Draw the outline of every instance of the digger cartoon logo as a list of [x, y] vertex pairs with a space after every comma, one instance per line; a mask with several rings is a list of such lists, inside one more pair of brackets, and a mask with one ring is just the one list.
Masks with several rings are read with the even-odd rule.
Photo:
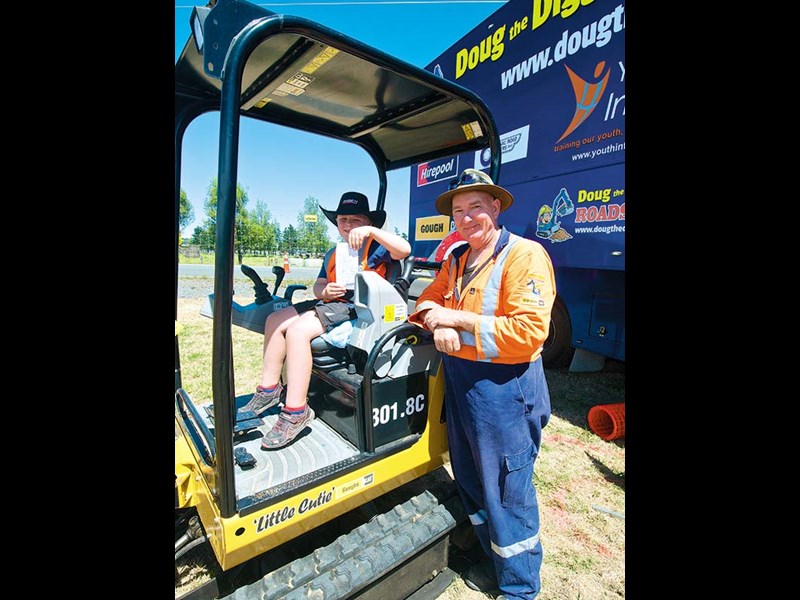
[[540, 238], [549, 239], [551, 243], [562, 242], [572, 238], [572, 235], [562, 228], [558, 218], [565, 216], [574, 212], [574, 205], [568, 193], [565, 188], [561, 188], [553, 202], [552, 206], [544, 205], [540, 208], [537, 219], [537, 226], [536, 235]]

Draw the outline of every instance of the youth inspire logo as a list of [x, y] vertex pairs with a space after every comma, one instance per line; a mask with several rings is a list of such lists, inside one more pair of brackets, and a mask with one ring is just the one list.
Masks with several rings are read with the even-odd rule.
[[604, 60], [596, 65], [594, 73], [595, 83], [583, 79], [568, 67], [564, 65], [572, 85], [575, 97], [576, 106], [574, 116], [565, 131], [556, 142], [556, 144], [569, 135], [589, 117], [598, 105], [604, 94], [610, 75], [611, 69], [606, 67]]

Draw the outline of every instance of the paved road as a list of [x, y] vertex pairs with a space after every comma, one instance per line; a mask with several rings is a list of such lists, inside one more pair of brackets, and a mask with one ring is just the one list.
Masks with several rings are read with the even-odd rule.
[[[179, 277], [208, 277], [213, 278], [214, 274], [214, 264], [179, 264]], [[319, 267], [299, 267], [295, 266], [290, 268], [290, 272], [285, 275], [285, 280], [314, 280], [319, 272]], [[253, 266], [252, 268], [256, 271], [263, 281], [271, 286], [275, 279], [271, 266]], [[249, 278], [243, 274], [239, 265], [234, 265], [234, 279], [244, 279], [249, 281]]]
[[[213, 293], [214, 275], [214, 267], [210, 264], [179, 264], [178, 293], [178, 298], [203, 298]], [[288, 285], [300, 283], [311, 287], [308, 282], [314, 281], [319, 272], [319, 267], [293, 267], [286, 273], [277, 293], [282, 296], [285, 292]], [[234, 297], [241, 303], [248, 303], [254, 295], [253, 281], [242, 272], [239, 266], [235, 264], [234, 273]], [[253, 266], [254, 269], [270, 291], [274, 293], [276, 277], [272, 272], [272, 266]], [[296, 302], [313, 298], [313, 293], [308, 290], [298, 290], [292, 298]]]

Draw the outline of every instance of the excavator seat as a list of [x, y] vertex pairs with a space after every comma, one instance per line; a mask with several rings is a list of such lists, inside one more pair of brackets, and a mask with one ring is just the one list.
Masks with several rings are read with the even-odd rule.
[[[312, 362], [313, 368], [326, 373], [343, 367], [348, 369], [351, 374], [355, 372], [357, 360], [352, 348], [349, 344], [344, 348], [340, 348], [329, 343], [322, 337], [318, 336], [311, 341]], [[407, 302], [409, 282], [404, 277], [404, 266], [402, 262], [394, 266], [387, 273], [386, 280], [397, 290], [404, 302]], [[356, 298], [354, 302], [359, 303], [360, 298]]]

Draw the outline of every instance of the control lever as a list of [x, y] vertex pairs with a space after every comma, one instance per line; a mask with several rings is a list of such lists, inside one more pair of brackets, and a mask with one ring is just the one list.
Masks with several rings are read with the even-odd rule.
[[412, 256], [408, 256], [405, 260], [401, 274], [394, 283], [395, 288], [404, 300], [408, 300], [408, 292], [412, 281], [411, 274], [414, 269], [426, 269], [437, 270], [441, 268], [441, 262], [429, 262], [423, 259]]
[[282, 281], [285, 275], [285, 269], [281, 266], [273, 266], [272, 269], [273, 274], [275, 274], [276, 278], [274, 289], [274, 294], [278, 295], [277, 294], [278, 288]]
[[[254, 283], [255, 299], [255, 304], [264, 304], [272, 299], [272, 295], [268, 289], [268, 285], [263, 282], [257, 272], [252, 268], [246, 265], [241, 265], [241, 272], [251, 279]], [[275, 288], [277, 290], [277, 284]]]

